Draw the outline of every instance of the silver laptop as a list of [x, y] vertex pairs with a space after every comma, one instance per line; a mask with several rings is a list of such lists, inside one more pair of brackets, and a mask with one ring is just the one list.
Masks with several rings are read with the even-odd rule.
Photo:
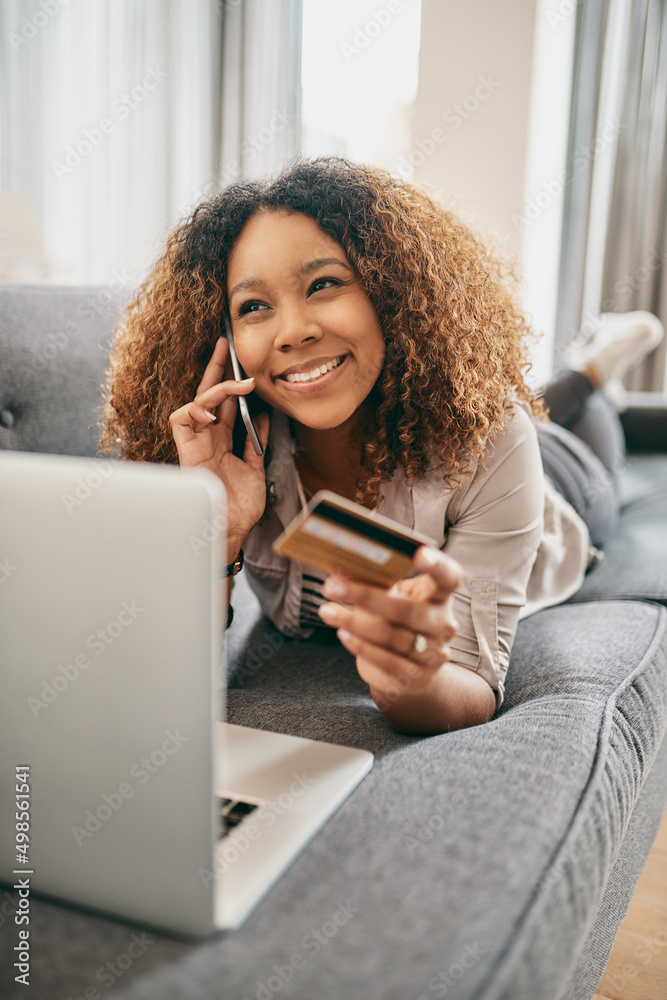
[[2, 692], [0, 699], [0, 881], [180, 935], [199, 936], [237, 927], [372, 766], [371, 753], [224, 723], [223, 595], [218, 569], [226, 562], [222, 486], [212, 474], [173, 467], [0, 451], [0, 645]]

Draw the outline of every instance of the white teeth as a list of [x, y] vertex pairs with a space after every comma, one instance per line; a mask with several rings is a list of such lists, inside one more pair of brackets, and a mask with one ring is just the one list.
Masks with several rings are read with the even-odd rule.
[[292, 382], [306, 382], [320, 377], [337, 366], [342, 362], [342, 358], [337, 358], [308, 372], [300, 373], [291, 373], [284, 376], [287, 381]]

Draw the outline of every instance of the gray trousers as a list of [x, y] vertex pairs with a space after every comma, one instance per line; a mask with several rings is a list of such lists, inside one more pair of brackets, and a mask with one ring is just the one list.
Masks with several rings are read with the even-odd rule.
[[558, 374], [548, 383], [542, 394], [551, 419], [551, 424], [538, 423], [537, 429], [544, 470], [556, 488], [571, 504], [587, 525], [594, 546], [603, 547], [615, 529], [619, 514], [619, 501], [617, 489], [617, 476], [625, 462], [624, 436], [618, 415], [606, 397], [594, 387], [588, 378], [580, 372], [566, 370]]

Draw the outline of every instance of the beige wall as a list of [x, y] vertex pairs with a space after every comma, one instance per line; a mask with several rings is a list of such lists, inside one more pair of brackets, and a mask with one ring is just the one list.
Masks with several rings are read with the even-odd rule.
[[408, 161], [414, 168], [414, 180], [427, 182], [432, 189], [456, 198], [474, 215], [480, 225], [507, 238], [513, 251], [520, 252], [521, 235], [511, 220], [512, 214], [523, 212], [534, 34], [537, 0], [423, 0], [419, 84], [412, 125], [412, 149], [403, 163], [406, 174]]

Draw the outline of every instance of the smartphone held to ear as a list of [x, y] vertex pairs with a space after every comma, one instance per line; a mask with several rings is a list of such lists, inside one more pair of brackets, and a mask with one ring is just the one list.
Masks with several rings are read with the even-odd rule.
[[[263, 448], [258, 435], [257, 430], [252, 420], [245, 396], [238, 396], [238, 403], [243, 422], [245, 426], [247, 433], [251, 440], [256, 454], [259, 456], [263, 455]], [[235, 349], [230, 321], [226, 311], [224, 315], [225, 334], [229, 347], [229, 353], [235, 380], [242, 380], [243, 376]]]

